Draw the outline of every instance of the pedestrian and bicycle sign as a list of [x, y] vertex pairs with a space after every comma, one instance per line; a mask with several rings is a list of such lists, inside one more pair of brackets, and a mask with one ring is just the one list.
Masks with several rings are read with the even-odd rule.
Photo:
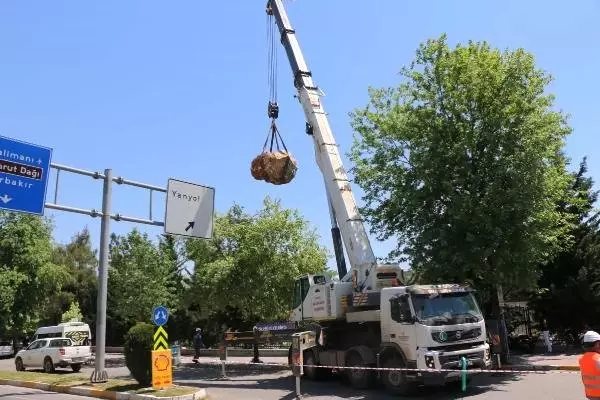
[[162, 326], [166, 324], [168, 320], [168, 316], [169, 316], [167, 308], [161, 305], [154, 308], [152, 314], [152, 319], [154, 324], [158, 326]]

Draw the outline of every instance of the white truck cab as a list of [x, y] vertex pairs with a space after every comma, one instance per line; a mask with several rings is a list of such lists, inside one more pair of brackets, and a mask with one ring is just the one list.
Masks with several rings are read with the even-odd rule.
[[384, 288], [381, 293], [381, 333], [382, 345], [398, 346], [406, 358], [407, 362], [419, 370], [457, 370], [457, 373], [436, 374], [436, 379], [445, 380], [458, 375], [458, 371], [462, 367], [461, 360], [464, 356], [467, 368], [488, 368], [491, 364], [490, 350], [486, 338], [485, 321], [471, 290], [460, 285], [444, 284], [446, 285], [417, 285], [401, 287]]

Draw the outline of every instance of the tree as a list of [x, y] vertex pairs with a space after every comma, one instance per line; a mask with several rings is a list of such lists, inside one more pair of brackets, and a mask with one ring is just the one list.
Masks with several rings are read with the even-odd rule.
[[588, 171], [586, 157], [581, 162], [577, 171], [571, 174], [573, 177], [571, 187], [569, 187], [568, 202], [561, 201], [558, 207], [560, 212], [570, 215], [570, 218], [574, 223], [569, 233], [572, 240], [568, 244], [553, 261], [541, 266], [540, 287], [545, 288], [555, 287], [556, 288], [562, 288], [568, 284], [569, 278], [577, 276], [582, 265], [582, 260], [578, 259], [579, 247], [582, 240], [594, 230], [590, 214], [598, 197], [598, 192], [593, 191], [593, 178], [585, 176]]
[[[300, 274], [324, 272], [328, 255], [325, 249], [318, 244], [318, 236], [305, 219], [295, 210], [282, 208], [280, 201], [274, 201], [267, 197], [263, 203], [263, 207], [258, 213], [251, 215], [235, 204], [227, 213], [216, 218], [214, 238], [209, 241], [188, 241], [188, 254], [195, 263], [191, 289], [189, 293], [190, 307], [196, 309], [199, 317], [206, 318], [211, 316], [223, 323], [235, 321], [251, 325], [262, 320], [274, 320], [288, 317], [292, 299], [294, 279]], [[226, 322], [223, 313], [228, 314], [232, 319]]]
[[158, 248], [167, 263], [168, 275], [166, 284], [169, 292], [175, 294], [175, 300], [172, 311], [171, 309], [168, 323], [169, 337], [178, 340], [185, 338], [189, 338], [190, 334], [193, 330], [190, 314], [185, 306], [185, 302], [186, 292], [189, 288], [190, 282], [189, 260], [186, 251], [185, 241], [170, 235], [165, 235], [160, 237], [158, 244]]
[[573, 173], [573, 183], [569, 189], [571, 202], [562, 202], [557, 206], [560, 211], [569, 214], [576, 223], [570, 233], [574, 240], [551, 262], [541, 266], [541, 274], [539, 282], [540, 290], [534, 292], [530, 303], [537, 313], [546, 318], [554, 330], [562, 331], [575, 337], [583, 328], [584, 324], [592, 324], [595, 319], [596, 310], [600, 308], [600, 293], [597, 289], [600, 279], [597, 273], [600, 257], [600, 236], [598, 230], [599, 215], [593, 209], [598, 197], [598, 192], [593, 190], [594, 183], [592, 178], [587, 176], [587, 161], [585, 157], [580, 164], [578, 171]]
[[69, 273], [69, 279], [63, 286], [62, 290], [51, 295], [46, 304], [43, 324], [54, 324], [60, 321], [63, 313], [67, 311], [72, 303], [76, 302], [81, 309], [82, 320], [94, 327], [95, 325], [97, 290], [97, 278], [96, 271], [98, 263], [97, 256], [97, 251], [92, 248], [91, 238], [88, 228], [84, 229], [73, 236], [70, 242], [65, 245], [56, 245], [53, 250], [52, 260], [55, 264], [65, 266]]
[[61, 318], [61, 322], [82, 321], [83, 317], [78, 303], [76, 302], [72, 302], [68, 310], [63, 313]]
[[352, 125], [357, 133], [351, 153], [356, 181], [364, 189], [366, 205], [363, 212], [380, 239], [396, 237], [399, 244], [391, 256], [410, 258], [413, 268], [427, 281], [449, 281], [470, 282], [489, 294], [497, 318], [500, 311], [496, 284], [522, 288], [535, 286], [540, 264], [550, 261], [561, 248], [573, 222], [555, 207], [561, 201], [567, 201], [567, 188], [571, 181], [562, 150], [565, 138], [571, 131], [563, 114], [553, 110], [553, 96], [544, 92], [552, 77], [535, 66], [534, 57], [522, 49], [501, 52], [485, 42], [473, 42], [450, 49], [444, 35], [420, 45], [413, 63], [401, 71], [405, 81], [397, 87], [369, 90], [369, 105], [352, 113]]
[[154, 327], [150, 324], [142, 322], [138, 322], [137, 324], [130, 328], [125, 337], [124, 352], [126, 364], [131, 374], [138, 383], [143, 386], [149, 386], [152, 381], [152, 363], [151, 356], [152, 352]]
[[51, 239], [52, 227], [49, 220], [32, 215], [4, 212], [0, 212], [0, 334], [20, 335], [31, 330], [35, 329], [44, 303], [49, 296], [60, 290], [62, 286], [68, 279], [68, 272], [61, 266], [53, 264], [51, 259], [52, 251], [52, 243]]
[[148, 321], [151, 316], [153, 307], [162, 304], [172, 309], [176, 304], [178, 295], [171, 284], [172, 265], [168, 256], [161, 252], [157, 245], [150, 240], [147, 234], [140, 233], [136, 228], [124, 236], [112, 235], [110, 246], [110, 260], [108, 293], [109, 307], [112, 316], [117, 318], [129, 325], [135, 322]]

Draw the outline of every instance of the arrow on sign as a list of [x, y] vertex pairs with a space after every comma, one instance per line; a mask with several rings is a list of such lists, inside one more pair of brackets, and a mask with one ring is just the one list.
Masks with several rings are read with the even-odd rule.
[[160, 325], [156, 330], [153, 337], [154, 339], [154, 350], [158, 350], [162, 349], [167, 350], [168, 348], [168, 335], [164, 328]]
[[4, 196], [0, 197], [0, 200], [5, 204], [6, 204], [12, 200], [12, 198], [8, 197], [9, 196], [5, 194]]
[[193, 229], [195, 224], [195, 222], [194, 221], [190, 221], [188, 224], [188, 225], [185, 229], [185, 231], [188, 231], [189, 229]]

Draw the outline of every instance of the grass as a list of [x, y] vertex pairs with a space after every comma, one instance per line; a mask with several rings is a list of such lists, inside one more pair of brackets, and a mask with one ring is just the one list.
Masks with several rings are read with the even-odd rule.
[[64, 371], [57, 371], [56, 373], [50, 374], [38, 372], [34, 372], [0, 371], [0, 379], [4, 379], [24, 381], [44, 383], [56, 385], [73, 386], [81, 385], [81, 384], [89, 382], [89, 377], [83, 374]]
[[194, 387], [178, 386], [175, 385], [169, 389], [157, 390], [139, 385], [136, 381], [129, 379], [110, 379], [107, 383], [92, 384], [89, 380], [89, 376], [79, 373], [60, 371], [51, 374], [38, 372], [32, 372], [0, 371], [0, 379], [13, 380], [43, 383], [60, 386], [81, 386], [92, 387], [96, 389], [119, 392], [127, 392], [141, 394], [147, 394], [158, 397], [166, 397], [190, 394], [197, 392], [199, 389]]
[[181, 386], [174, 386], [168, 389], [158, 390], [145, 388], [139, 389], [133, 392], [139, 394], [146, 394], [158, 397], [162, 397], [179, 396], [196, 393], [199, 389], [198, 388]]
[[94, 387], [105, 390], [119, 392], [128, 392], [140, 394], [149, 394], [158, 397], [166, 397], [190, 394], [197, 392], [199, 389], [194, 387], [178, 386], [175, 385], [169, 389], [155, 390], [150, 387], [145, 387], [132, 380], [112, 379], [107, 382], [100, 384], [93, 384]]

